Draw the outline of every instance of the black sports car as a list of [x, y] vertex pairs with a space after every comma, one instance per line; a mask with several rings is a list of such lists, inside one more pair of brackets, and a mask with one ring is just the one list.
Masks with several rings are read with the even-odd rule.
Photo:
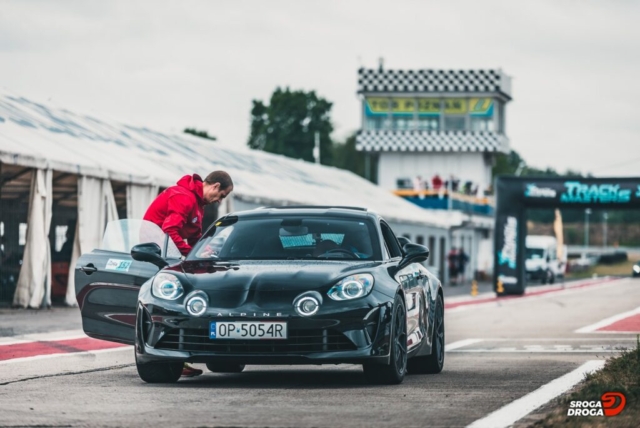
[[[149, 224], [135, 231], [130, 220], [122, 222], [125, 227], [107, 229], [104, 248], [82, 256], [76, 267], [76, 290], [86, 334], [96, 338], [135, 345], [135, 359], [139, 375], [145, 382], [174, 382], [179, 379], [184, 362], [203, 363], [213, 372], [241, 372], [246, 364], [362, 364], [366, 378], [373, 383], [401, 383], [406, 373], [440, 373], [444, 362], [444, 309], [442, 288], [439, 280], [420, 264], [430, 254], [426, 247], [411, 243], [402, 246], [387, 223], [379, 216], [365, 209], [344, 207], [281, 207], [259, 209], [226, 215], [212, 225], [184, 260], [167, 256], [170, 240], [157, 238], [159, 230], [149, 233]], [[131, 242], [149, 242], [133, 246], [129, 255], [125, 250]]]

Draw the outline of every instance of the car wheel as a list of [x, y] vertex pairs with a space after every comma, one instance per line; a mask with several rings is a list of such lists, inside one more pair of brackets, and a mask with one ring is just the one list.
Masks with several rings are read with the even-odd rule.
[[554, 284], [555, 282], [555, 276], [552, 271], [551, 273], [550, 271], [549, 276], [549, 284]]
[[445, 336], [444, 313], [444, 307], [442, 297], [438, 295], [436, 306], [435, 321], [432, 337], [432, 351], [430, 355], [414, 357], [408, 360], [408, 372], [411, 374], [434, 374], [439, 373], [443, 370], [445, 355]]
[[547, 270], [542, 276], [541, 280], [541, 284], [547, 284], [549, 281], [550, 275], [550, 271]]
[[222, 363], [207, 363], [206, 365], [208, 370], [215, 373], [240, 373], [244, 370], [245, 366], [244, 364]]
[[137, 358], [137, 352], [136, 355], [136, 367], [140, 378], [147, 383], [176, 383], [181, 376], [184, 363], [182, 362], [158, 362], [142, 364], [138, 363]]
[[375, 384], [400, 384], [403, 380], [405, 376], [407, 367], [407, 346], [406, 323], [406, 312], [404, 304], [400, 296], [396, 295], [394, 302], [390, 346], [390, 364], [382, 364], [368, 363], [363, 365], [363, 369], [366, 380], [370, 383]]

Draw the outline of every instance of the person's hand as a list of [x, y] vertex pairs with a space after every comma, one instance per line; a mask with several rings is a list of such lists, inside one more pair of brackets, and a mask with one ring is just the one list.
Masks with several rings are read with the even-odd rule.
[[208, 244], [204, 246], [199, 255], [200, 258], [208, 258], [217, 257], [218, 253], [217, 249], [215, 249]]

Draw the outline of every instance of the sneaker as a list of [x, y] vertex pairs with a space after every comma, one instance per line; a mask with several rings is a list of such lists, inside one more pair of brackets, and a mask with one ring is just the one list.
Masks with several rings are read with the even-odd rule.
[[198, 376], [203, 374], [203, 371], [199, 369], [192, 367], [185, 363], [182, 372], [182, 377], [193, 377]]

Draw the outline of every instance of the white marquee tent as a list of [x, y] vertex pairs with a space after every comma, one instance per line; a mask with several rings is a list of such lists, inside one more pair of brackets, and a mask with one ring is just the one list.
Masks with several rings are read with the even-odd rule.
[[[445, 231], [462, 223], [462, 213], [426, 211], [384, 190], [351, 172], [250, 149], [241, 144], [232, 146], [187, 135], [169, 135], [146, 128], [105, 121], [93, 117], [38, 103], [0, 91], [0, 164], [7, 167], [18, 166], [39, 171], [52, 171], [73, 177], [127, 183], [128, 216], [141, 216], [141, 212], [160, 187], [172, 186], [182, 175], [198, 173], [204, 176], [213, 170], [222, 169], [230, 173], [235, 183], [234, 199], [239, 202], [264, 205], [339, 205], [367, 207], [377, 212], [394, 224], [407, 224]], [[38, 214], [30, 213], [29, 218], [45, 220], [53, 199], [35, 204], [33, 190], [29, 198], [31, 208], [41, 210]], [[30, 226], [31, 230], [49, 231], [46, 224], [35, 228]], [[25, 305], [32, 300], [32, 295], [15, 304]], [[42, 275], [29, 275], [24, 281], [42, 277]], [[106, 193], [103, 198], [114, 198]], [[95, 189], [104, 189], [99, 183]], [[79, 224], [80, 233], [85, 225]], [[39, 178], [34, 174], [32, 180]]]

